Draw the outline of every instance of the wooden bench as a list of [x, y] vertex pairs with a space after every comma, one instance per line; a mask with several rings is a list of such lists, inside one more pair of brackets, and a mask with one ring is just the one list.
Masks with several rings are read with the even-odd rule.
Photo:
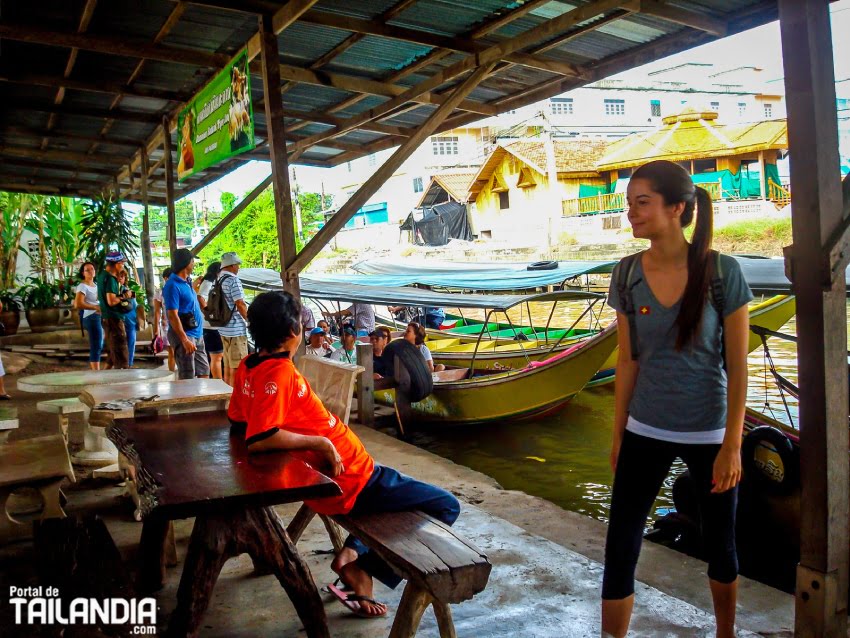
[[[449, 605], [469, 600], [486, 587], [492, 566], [484, 554], [450, 527], [420, 512], [407, 511], [356, 516], [332, 516], [333, 521], [353, 534], [385, 560], [407, 583], [390, 632], [389, 638], [409, 638], [415, 635], [423, 614], [429, 605], [433, 606], [441, 638], [457, 638]], [[303, 506], [286, 530], [292, 541], [296, 543], [314, 514]]]
[[73, 397], [41, 401], [37, 403], [37, 410], [55, 415], [56, 421], [60, 432], [67, 443], [68, 439], [69, 415], [78, 413], [85, 414], [86, 407], [78, 398]]
[[19, 427], [19, 421], [17, 417], [17, 409], [12, 407], [4, 407], [0, 407], [0, 444], [4, 443], [8, 440], [8, 436], [11, 432]]
[[28, 522], [16, 520], [8, 511], [7, 504], [12, 493], [23, 488], [33, 488], [39, 493], [44, 503], [38, 519], [65, 518], [61, 502], [62, 496], [60, 487], [64, 479], [75, 480], [66, 444], [62, 436], [57, 434], [46, 436], [20, 440], [0, 445], [0, 538], [8, 540], [28, 537], [31, 533], [31, 528]]

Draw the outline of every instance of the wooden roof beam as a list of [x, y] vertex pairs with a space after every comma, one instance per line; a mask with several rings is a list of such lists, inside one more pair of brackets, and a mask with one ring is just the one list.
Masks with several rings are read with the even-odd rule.
[[[408, 91], [410, 87], [377, 81], [344, 74], [328, 72], [316, 72], [305, 68], [288, 65], [280, 65], [280, 72], [281, 78], [288, 81], [312, 85], [327, 86], [347, 91], [389, 97], [396, 97]], [[496, 110], [484, 104], [464, 99], [459, 109], [487, 116], [492, 116], [496, 114]], [[429, 92], [423, 92], [415, 97], [414, 101], [423, 104], [440, 104], [445, 101], [446, 97], [440, 94]]]
[[728, 26], [726, 21], [712, 16], [673, 6], [658, 0], [640, 0], [639, 12], [659, 18], [673, 23], [703, 31], [719, 37], [725, 37], [728, 31]]
[[[97, 0], [87, 0], [83, 8], [77, 30], [78, 34], [86, 31], [93, 15]], [[75, 65], [79, 49], [72, 48], [68, 58], [63, 76], [68, 79]], [[64, 101], [65, 93], [65, 86], [59, 86], [53, 103], [59, 105]], [[52, 130], [58, 118], [57, 114], [53, 113], [49, 117], [47, 125], [47, 130]], [[42, 141], [42, 148], [48, 144], [46, 136]]]
[[61, 130], [49, 130], [23, 127], [21, 126], [14, 126], [3, 129], [0, 129], [0, 139], [7, 133], [13, 133], [18, 136], [29, 136], [42, 138], [48, 136], [52, 139], [65, 139], [74, 141], [100, 143], [105, 144], [132, 148], [136, 150], [140, 149], [143, 145], [142, 141], [129, 138], [120, 137], [92, 136], [82, 135]]
[[62, 77], [28, 73], [18, 73], [8, 74], [0, 73], [0, 81], [22, 84], [43, 86], [111, 94], [127, 95], [135, 97], [169, 101], [185, 102], [193, 96], [188, 94], [174, 91], [139, 88], [105, 81], [99, 81], [93, 82]]
[[19, 111], [37, 111], [49, 113], [54, 113], [102, 119], [110, 117], [115, 119], [145, 123], [157, 123], [161, 118], [158, 114], [144, 113], [136, 111], [110, 111], [102, 109], [79, 107], [70, 107], [66, 105], [45, 104], [34, 101], [18, 100], [10, 100], [2, 107], [8, 112]]
[[31, 159], [51, 159], [65, 161], [78, 162], [82, 164], [95, 163], [110, 166], [114, 166], [120, 163], [126, 163], [129, 158], [123, 156], [111, 154], [105, 155], [92, 155], [71, 151], [46, 149], [44, 150], [40, 149], [12, 146], [4, 144], [0, 146], [0, 155], [9, 155]]
[[150, 59], [170, 63], [177, 63], [201, 67], [222, 68], [230, 61], [231, 56], [194, 49], [171, 47], [131, 38], [63, 32], [25, 24], [12, 24], [7, 22], [0, 25], [0, 38], [40, 45], [74, 48], [115, 56]]
[[[307, 12], [301, 17], [302, 21], [343, 30], [399, 40], [431, 47], [471, 54], [476, 54], [488, 49], [488, 45], [478, 43], [462, 37], [449, 37], [436, 35], [426, 32], [387, 24], [371, 20], [363, 20], [313, 9]], [[505, 61], [564, 75], [576, 75], [576, 65], [557, 61], [544, 59], [517, 52], [506, 52]], [[623, 4], [621, 0], [616, 4]]]
[[44, 160], [36, 160], [14, 157], [3, 157], [2, 162], [6, 165], [17, 166], [36, 169], [43, 168], [50, 170], [65, 171], [72, 173], [87, 173], [114, 177], [115, 173], [114, 169], [98, 168], [88, 166], [81, 168], [78, 163], [64, 165]]

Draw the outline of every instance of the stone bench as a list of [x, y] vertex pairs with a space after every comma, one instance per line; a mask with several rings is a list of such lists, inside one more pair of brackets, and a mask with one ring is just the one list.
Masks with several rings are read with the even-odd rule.
[[68, 439], [69, 415], [77, 413], [81, 414], [85, 414], [86, 406], [76, 397], [58, 399], [41, 401], [37, 403], [37, 410], [55, 415], [56, 421], [60, 432], [67, 443]]
[[0, 444], [5, 443], [7, 440], [10, 433], [19, 427], [19, 421], [17, 417], [17, 408], [5, 407], [0, 407]]
[[32, 488], [38, 492], [42, 500], [42, 508], [36, 519], [63, 518], [61, 485], [64, 479], [75, 480], [65, 440], [60, 434], [19, 440], [0, 445], [0, 524], [0, 539], [11, 540], [30, 536], [31, 528], [28, 521], [19, 520], [10, 514], [7, 507], [9, 497], [15, 492], [25, 488]]

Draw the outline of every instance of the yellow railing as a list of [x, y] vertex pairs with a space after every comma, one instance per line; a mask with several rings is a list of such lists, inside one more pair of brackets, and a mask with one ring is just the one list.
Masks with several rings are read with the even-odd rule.
[[768, 183], [767, 198], [779, 207], [783, 207], [791, 202], [791, 198], [790, 187], [785, 187], [776, 183], [772, 180], [768, 179]]

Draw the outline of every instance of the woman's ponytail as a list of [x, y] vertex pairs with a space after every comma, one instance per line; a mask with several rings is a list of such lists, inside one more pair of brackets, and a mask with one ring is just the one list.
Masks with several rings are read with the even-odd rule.
[[[692, 342], [701, 322], [714, 266], [710, 258], [713, 235], [713, 206], [710, 194], [698, 185], [695, 189], [696, 211], [696, 224], [688, 252], [688, 281], [683, 296], [676, 323], [678, 329], [676, 348], [680, 350]], [[690, 224], [690, 216], [682, 215], [682, 226]]]

